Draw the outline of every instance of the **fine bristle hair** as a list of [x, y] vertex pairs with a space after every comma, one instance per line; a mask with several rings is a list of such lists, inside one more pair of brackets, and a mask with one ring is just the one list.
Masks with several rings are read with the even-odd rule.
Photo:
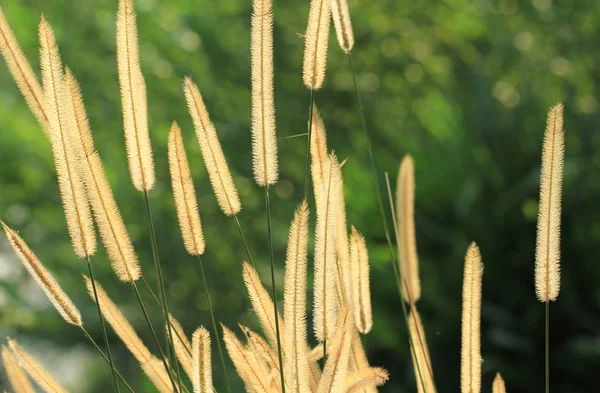
[[203, 327], [199, 327], [194, 333], [192, 337], [192, 341], [193, 375], [191, 379], [193, 384], [193, 389], [194, 393], [212, 393], [212, 379], [211, 356], [211, 341], [209, 332]]
[[483, 266], [479, 249], [475, 243], [472, 243], [466, 253], [464, 270], [462, 304], [461, 341], [461, 393], [479, 393], [481, 390], [481, 365], [482, 361], [481, 354], [480, 329], [482, 286]]
[[113, 269], [120, 280], [125, 281], [137, 280], [141, 274], [140, 267], [129, 234], [121, 216], [120, 212], [104, 170], [101, 158], [95, 148], [88, 119], [84, 105], [79, 85], [68, 68], [65, 73], [65, 98], [67, 110], [67, 116], [71, 126], [74, 145], [79, 147], [78, 152], [81, 156], [77, 160], [87, 192], [87, 196], [91, 205], [94, 217]]
[[337, 40], [342, 50], [347, 53], [352, 50], [354, 43], [354, 38], [347, 0], [331, 0], [331, 11], [337, 38]]
[[329, 159], [327, 147], [326, 132], [324, 124], [316, 105], [313, 106], [312, 119], [312, 125], [310, 151], [311, 159], [311, 173], [315, 199], [317, 205], [321, 199], [320, 194], [323, 188], [322, 184], [323, 184], [326, 170], [329, 165]]
[[411, 155], [406, 155], [401, 162], [397, 181], [396, 204], [397, 224], [399, 240], [399, 250], [400, 272], [405, 285], [402, 285], [402, 293], [404, 300], [408, 303], [416, 303], [421, 296], [421, 292], [414, 220], [414, 164]]
[[278, 179], [278, 161], [273, 90], [273, 25], [272, 0], [253, 0], [253, 9], [251, 19], [251, 72], [252, 94], [252, 149], [254, 178], [259, 186], [274, 185]]
[[365, 334], [371, 330], [372, 326], [372, 315], [370, 294], [369, 261], [366, 242], [363, 236], [352, 225], [350, 253], [351, 264], [352, 307], [356, 326], [359, 332]]
[[269, 378], [264, 369], [259, 365], [254, 356], [250, 353], [230, 330], [226, 327], [222, 325], [224, 342], [229, 355], [240, 377], [243, 381], [248, 391], [259, 393], [271, 393]]
[[139, 53], [136, 22], [136, 17], [132, 0], [119, 0], [116, 25], [117, 29], [116, 36], [118, 73], [121, 96], [126, 147], [131, 179], [136, 189], [143, 191], [147, 191], [153, 188], [155, 180], [154, 165], [148, 128], [146, 88], [139, 62]]
[[10, 350], [6, 346], [2, 346], [2, 360], [8, 380], [14, 392], [15, 393], [36, 393], [31, 383], [23, 369], [19, 365], [16, 359]]
[[284, 330], [285, 341], [287, 345], [284, 351], [288, 354], [284, 367], [287, 378], [287, 383], [290, 393], [300, 393], [310, 391], [307, 346], [306, 317], [307, 258], [309, 208], [305, 199], [294, 213], [294, 217], [290, 226], [285, 267], [284, 290], [284, 319], [286, 323], [286, 330]]
[[409, 324], [410, 336], [412, 339], [411, 355], [415, 374], [418, 393], [435, 393], [436, 389], [433, 377], [433, 371], [431, 363], [430, 356], [425, 333], [419, 314], [415, 307], [412, 307], [409, 316]]
[[20, 347], [17, 342], [7, 337], [7, 341], [10, 349], [15, 356], [19, 364], [36, 383], [45, 393], [67, 393], [67, 390], [62, 387], [40, 363], [34, 358]]
[[336, 255], [338, 267], [340, 271], [338, 290], [342, 293], [345, 303], [351, 308], [352, 300], [351, 277], [350, 250], [347, 221], [346, 208], [344, 193], [344, 185], [341, 165], [335, 165], [332, 174], [335, 178], [334, 182], [336, 189], [334, 193], [335, 223], [335, 237]]
[[347, 308], [340, 309], [340, 311], [331, 346], [332, 348], [328, 354], [325, 364], [322, 376], [319, 382], [317, 393], [343, 393], [344, 391], [348, 369], [349, 360], [351, 352], [353, 336], [356, 334], [351, 314]]
[[268, 368], [279, 373], [280, 371], [278, 356], [273, 347], [257, 333], [251, 330], [244, 325], [238, 324], [243, 333], [247, 336], [248, 342], [248, 348], [254, 355], [258, 359], [262, 359]]
[[540, 184], [540, 197], [538, 215], [535, 272], [535, 289], [538, 300], [542, 302], [555, 301], [560, 291], [560, 238], [561, 200], [563, 176], [564, 152], [563, 106], [560, 102], [548, 110], [547, 123], [543, 145]]
[[[172, 393], [172, 386], [166, 369], [161, 361], [151, 354], [147, 347], [143, 343], [131, 325], [122, 313], [112, 301], [97, 281], [95, 285], [101, 312], [104, 318], [134, 357], [140, 364], [142, 369], [158, 390], [162, 393]], [[95, 301], [94, 293], [91, 281], [88, 277], [84, 276], [87, 289], [91, 298]]]
[[50, 128], [48, 118], [45, 111], [44, 104], [44, 93], [40, 84], [30, 64], [22, 50], [0, 7], [0, 51], [6, 62], [10, 72], [32, 113], [42, 128], [47, 137], [50, 138]]
[[389, 378], [389, 373], [385, 369], [377, 367], [378, 368], [368, 367], [357, 371], [348, 376], [344, 393], [357, 393], [383, 385]]
[[[186, 335], [180, 323], [169, 313], [169, 320], [171, 325], [171, 329], [173, 333], [173, 343], [176, 356], [179, 362], [182, 366], [185, 372], [192, 381], [194, 373], [193, 368], [192, 345]], [[168, 327], [165, 323], [165, 331], [168, 336]]]
[[173, 122], [169, 135], [168, 148], [168, 155], [170, 174], [179, 225], [186, 250], [191, 255], [202, 255], [205, 249], [205, 243], [196, 199], [196, 195], [184, 146], [180, 128], [176, 122]]
[[[277, 347], [277, 336], [275, 320], [273, 309], [273, 303], [267, 291], [262, 284], [256, 271], [248, 262], [243, 261], [243, 279], [248, 292], [254, 310], [258, 318], [262, 328], [270, 344], [275, 348]], [[282, 319], [278, 313], [280, 331], [286, 332]], [[280, 338], [282, 351], [284, 354], [285, 342], [285, 337], [283, 334]]]
[[326, 168], [325, 179], [322, 185], [321, 200], [317, 205], [317, 218], [315, 238], [314, 285], [314, 330], [317, 340], [321, 342], [327, 339], [334, 331], [337, 315], [338, 299], [336, 295], [337, 277], [336, 254], [336, 217], [335, 194], [338, 189], [336, 185], [335, 167], [339, 166], [336, 155], [332, 153], [329, 158], [331, 164]]
[[11, 229], [7, 226], [4, 222], [0, 221], [9, 242], [14, 251], [30, 274], [62, 317], [66, 322], [78, 326], [83, 325], [80, 313], [73, 303], [50, 273], [49, 273], [23, 240]]
[[325, 77], [327, 57], [327, 53], [331, 13], [331, 0], [311, 0], [307, 27], [305, 35], [305, 45], [303, 65], [303, 81], [306, 87], [312, 90], [317, 90], [321, 88]]
[[492, 393], [506, 393], [506, 389], [504, 380], [503, 379], [500, 374], [501, 373], [497, 373], [493, 381], [492, 389]]
[[69, 233], [74, 250], [78, 257], [82, 258], [94, 254], [96, 250], [96, 241], [90, 209], [81, 173], [78, 169], [76, 150], [67, 119], [67, 112], [64, 98], [65, 94], [63, 74], [61, 61], [53, 30], [42, 16], [39, 26], [40, 56], [44, 94], [44, 107], [49, 119], [51, 142], [61, 196]]
[[221, 209], [228, 216], [237, 214], [241, 209], [241, 203], [222, 149], [215, 130], [214, 126], [211, 121], [197, 85], [187, 76], [184, 80], [184, 90], [189, 112], [192, 118], [201, 151], [211, 184]]

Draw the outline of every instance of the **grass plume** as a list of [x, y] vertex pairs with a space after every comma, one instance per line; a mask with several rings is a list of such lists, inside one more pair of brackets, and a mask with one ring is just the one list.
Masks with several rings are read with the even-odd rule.
[[311, 164], [311, 172], [315, 201], [318, 204], [321, 200], [321, 193], [325, 179], [325, 173], [329, 164], [329, 158], [327, 146], [326, 131], [324, 124], [316, 105], [314, 105], [312, 113], [311, 127], [312, 129], [310, 146]]
[[335, 325], [334, 336], [333, 336], [331, 353], [328, 355], [323, 372], [323, 374], [319, 382], [317, 393], [343, 393], [345, 387], [349, 361], [352, 345], [353, 336], [355, 333], [352, 316], [347, 307], [343, 308], [338, 315], [338, 320]]
[[2, 346], [2, 360], [10, 386], [11, 386], [15, 393], [36, 393], [30, 381], [24, 371], [19, 365], [16, 359], [10, 350], [6, 346]]
[[189, 77], [184, 78], [184, 90], [189, 111], [192, 118], [204, 161], [208, 172], [210, 181], [221, 209], [228, 216], [237, 214], [241, 209], [241, 205], [237, 191], [234, 184], [224, 155], [214, 127], [210, 119], [199, 90], [197, 86]]
[[421, 291], [417, 250], [414, 219], [414, 163], [411, 155], [406, 155], [401, 162], [397, 182], [396, 204], [397, 220], [397, 224], [399, 235], [399, 251], [400, 269], [401, 275], [407, 284], [407, 290], [403, 286], [403, 298], [408, 303], [416, 303], [419, 299], [421, 295]]
[[251, 71], [252, 93], [252, 149], [254, 178], [259, 186], [274, 185], [278, 179], [278, 162], [275, 120], [275, 110], [273, 94], [273, 26], [272, 0], [253, 0], [253, 8], [251, 20]]
[[[176, 356], [188, 377], [192, 380], [194, 375], [193, 368], [192, 349], [192, 345], [186, 335], [181, 325], [173, 316], [169, 314], [169, 320], [173, 333], [174, 348]], [[169, 330], [165, 325], [165, 331]]]
[[4, 222], [0, 221], [9, 242], [15, 253], [30, 274], [62, 317], [67, 323], [79, 326], [83, 325], [80, 312], [53, 277], [45, 268], [36, 256], [18, 234], [8, 227]]
[[77, 158], [75, 152], [67, 118], [67, 112], [64, 98], [64, 81], [61, 61], [53, 30], [42, 16], [39, 26], [40, 56], [44, 94], [44, 106], [49, 119], [52, 150], [58, 178], [58, 182], [69, 232], [74, 250], [78, 257], [82, 258], [94, 254], [96, 250], [96, 241], [89, 204], [85, 190], [82, 175], [77, 167]]
[[212, 384], [211, 351], [211, 342], [209, 332], [203, 327], [199, 327], [194, 333], [192, 337], [192, 341], [193, 375], [192, 380], [194, 393], [210, 393], [213, 391]]
[[544, 137], [540, 181], [540, 196], [537, 233], [535, 273], [535, 282], [537, 299], [542, 302], [555, 301], [560, 291], [560, 232], [561, 210], [561, 199], [563, 175], [564, 155], [563, 105], [559, 103], [549, 110], [546, 129]]
[[354, 37], [347, 1], [345, 0], [331, 0], [331, 11], [338, 43], [342, 50], [347, 53], [351, 51], [354, 45]]
[[15, 356], [21, 366], [45, 393], [67, 393], [67, 390], [62, 387], [39, 362], [29, 354], [22, 349], [14, 340], [7, 338], [9, 347]]
[[303, 67], [303, 80], [306, 87], [312, 90], [317, 90], [321, 88], [325, 77], [327, 58], [327, 54], [329, 31], [331, 16], [331, 0], [311, 0], [310, 4], [308, 22], [305, 37], [305, 43]]
[[370, 388], [373, 389], [384, 384], [389, 378], [389, 374], [385, 369], [377, 367], [376, 368], [368, 367], [369, 368], [364, 368], [349, 375], [347, 378], [346, 386], [344, 392], [347, 393], [354, 393], [363, 392]]
[[411, 350], [412, 361], [414, 366], [415, 374], [417, 374], [417, 370], [423, 370], [422, 374], [423, 384], [417, 384], [417, 389], [419, 393], [436, 393], [436, 388], [433, 377], [433, 373], [430, 356], [425, 333], [420, 316], [416, 308], [417, 307], [412, 307], [409, 316], [409, 327], [411, 331], [411, 336], [415, 338], [414, 343], [414, 350]]
[[353, 313], [355, 320], [355, 324], [359, 332], [365, 334], [371, 330], [373, 322], [372, 317], [370, 292], [369, 265], [368, 253], [364, 237], [352, 226], [351, 240], [350, 241], [351, 275], [352, 301]]
[[32, 113], [42, 128], [47, 137], [50, 139], [50, 126], [44, 103], [44, 93], [36, 75], [35, 75], [29, 62], [22, 50], [0, 6], [0, 51], [5, 59], [9, 70], [19, 89]]
[[117, 16], [117, 59], [119, 82], [120, 86], [126, 147], [131, 178], [135, 188], [141, 191], [147, 191], [153, 188], [155, 180], [154, 165], [148, 128], [146, 87], [139, 63], [139, 54], [136, 19], [132, 0], [119, 0]]
[[483, 266], [479, 249], [475, 243], [472, 243], [466, 252], [464, 271], [462, 303], [461, 372], [461, 393], [479, 393], [481, 390], [481, 342], [480, 337], [481, 331], [480, 327]]
[[173, 122], [169, 135], [168, 150], [168, 155], [171, 180], [179, 225], [186, 250], [191, 255], [200, 255], [204, 253], [205, 245], [201, 222], [196, 200], [196, 196], [191, 175], [188, 161], [184, 147], [180, 129], [177, 123]]
[[492, 393], [506, 393], [506, 389], [504, 381], [500, 374], [501, 373], [497, 373], [493, 381], [492, 388]]

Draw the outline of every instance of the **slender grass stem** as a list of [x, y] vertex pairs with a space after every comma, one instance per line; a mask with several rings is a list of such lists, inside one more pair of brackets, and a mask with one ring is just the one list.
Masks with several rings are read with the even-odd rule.
[[274, 267], [273, 247], [272, 240], [271, 218], [270, 195], [268, 183], [265, 187], [265, 203], [268, 234], [268, 242], [271, 276], [272, 292], [274, 308], [275, 328], [276, 326], [277, 345], [280, 374], [282, 393], [285, 393], [285, 389], [284, 374], [282, 353], [281, 346], [280, 330], [278, 312], [276, 286]]
[[108, 338], [107, 331], [105, 323], [103, 316], [101, 312], [100, 303], [98, 299], [96, 287], [95, 279], [92, 267], [90, 255], [87, 255], [87, 263], [91, 282], [98, 313], [100, 319], [102, 331], [106, 349], [108, 354], [109, 363], [115, 386], [116, 392], [119, 393], [120, 391], [119, 385], [117, 380], [116, 371]]
[[252, 266], [255, 267], [251, 253], [245, 236], [238, 218], [237, 214], [234, 214], [234, 220], [235, 222], [243, 242], [249, 261]]
[[169, 376], [170, 381], [172, 385], [174, 392], [178, 393], [177, 385], [173, 377], [172, 373], [165, 355], [163, 351], [156, 333], [154, 328], [151, 322], [145, 306], [142, 299], [135, 281], [131, 281], [131, 284], [143, 314], [155, 342], [159, 351], [161, 359], [166, 370]]
[[[104, 359], [106, 362], [112, 365], [111, 360], [106, 356], [102, 350], [91, 336], [83, 326], [80, 326], [80, 327], [84, 334]], [[134, 393], [134, 391], [125, 379], [116, 368], [113, 367], [113, 369], [118, 376], [121, 380], [126, 386], [128, 390], [132, 393]]]
[[549, 365], [549, 301], [546, 301], [545, 304], [545, 393], [549, 393], [550, 389], [549, 378], [550, 374]]
[[158, 306], [162, 308], [162, 305], [155, 294], [151, 288], [149, 284], [143, 275], [142, 274], [140, 278], [141, 278], [145, 286], [150, 294], [154, 299]]
[[198, 265], [203, 283], [208, 305], [213, 329], [217, 344], [218, 351], [220, 356], [221, 364], [224, 375], [226, 385], [227, 393], [232, 393], [228, 374], [226, 366], [219, 333], [217, 326], [213, 308], [212, 305], [207, 282], [206, 277], [203, 266], [203, 261], [200, 255], [197, 255]]
[[304, 184], [304, 198], [306, 199], [308, 195], [309, 176], [310, 170], [310, 151], [312, 128], [312, 123], [313, 111], [315, 95], [315, 90], [311, 88], [310, 93], [310, 104], [309, 109], [308, 130], [307, 137], [306, 160], [306, 164]]
[[168, 341], [167, 351], [170, 357], [172, 363], [175, 366], [177, 374], [179, 388], [182, 389], [181, 375], [178, 361], [177, 360], [175, 354], [172, 330], [169, 318], [168, 304], [167, 302], [161, 265], [157, 247], [157, 243], [155, 230], [153, 222], [148, 193], [145, 189], [144, 194], [148, 220], [151, 234], [151, 239], [154, 263], [157, 274], [161, 298], [162, 308], [167, 329]]
[[[407, 330], [409, 334], [409, 340], [412, 353], [416, 356], [416, 352], [413, 338], [410, 332], [409, 320], [405, 302], [402, 297], [400, 288], [398, 288], [400, 297], [402, 310], [406, 325]], [[396, 217], [388, 173], [386, 171], [385, 177], [389, 201], [393, 222], [396, 223]], [[405, 279], [401, 276], [396, 263], [395, 257], [393, 258], [394, 272], [398, 279], [398, 282], [403, 282], [406, 293], [409, 294], [409, 301], [410, 299], [409, 289]], [[422, 386], [423, 392], [426, 392], [425, 386], [420, 366], [419, 366], [418, 362], [415, 362], [418, 376]], [[393, 225], [397, 243], [399, 243], [398, 238], [397, 225]], [[391, 247], [392, 253], [393, 255], [393, 250]]]
[[278, 140], [285, 140], [299, 137], [306, 136], [309, 134], [307, 133], [299, 133], [301, 134], [297, 134], [283, 137], [278, 138]]

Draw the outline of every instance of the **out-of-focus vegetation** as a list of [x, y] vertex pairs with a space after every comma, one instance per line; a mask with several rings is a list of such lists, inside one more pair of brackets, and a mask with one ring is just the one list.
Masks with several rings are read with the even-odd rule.
[[[483, 287], [482, 340], [484, 390], [489, 392], [494, 373], [501, 372], [511, 393], [540, 391], [544, 376], [544, 306], [534, 298], [533, 269], [541, 145], [547, 107], [561, 100], [565, 105], [566, 150], [562, 237], [562, 290], [557, 302], [551, 305], [551, 389], [573, 393], [592, 391], [592, 375], [600, 363], [600, 272], [596, 259], [600, 252], [600, 154], [598, 88], [600, 81], [600, 2], [592, 0], [455, 0], [369, 1], [349, 0], [356, 40], [353, 56], [379, 168], [394, 177], [402, 155], [412, 153], [416, 167], [416, 224], [423, 293], [420, 305], [439, 391], [457, 391], [459, 384], [461, 284], [464, 253], [472, 239], [479, 243], [485, 266]], [[241, 277], [241, 262], [246, 256], [234, 223], [219, 211], [205, 171], [181, 89], [182, 76], [189, 75], [198, 83], [217, 129], [242, 200], [241, 223], [247, 234], [261, 274], [268, 275], [266, 223], [261, 190], [253, 183], [250, 165], [250, 61], [249, 52], [250, 0], [137, 0], [141, 63], [148, 89], [149, 120], [158, 182], [150, 194], [168, 286], [169, 307], [189, 335], [200, 324], [210, 324], [195, 261], [185, 253], [177, 225], [167, 166], [167, 132], [173, 119], [181, 124], [192, 168], [207, 242], [206, 265], [218, 318], [232, 328], [238, 321], [256, 327]], [[97, 145], [144, 270], [153, 285], [154, 279], [143, 197], [131, 184], [126, 163], [115, 53], [115, 0], [5, 0], [1, 7], [35, 69], [39, 69], [37, 27], [42, 12], [54, 27], [63, 57], [80, 81]], [[326, 83], [316, 99], [328, 130], [328, 143], [343, 160], [348, 219], [366, 236], [371, 257], [374, 328], [365, 341], [372, 364], [388, 367], [392, 377], [382, 392], [416, 391], [407, 337], [378, 210], [348, 62], [331, 33]], [[80, 278], [87, 266], [72, 253], [60, 200], [50, 147], [2, 61], [0, 68], [0, 217], [19, 232], [81, 308], [87, 328], [101, 343], [101, 332], [95, 308]], [[0, 336], [15, 336], [75, 391], [110, 391], [110, 373], [77, 330], [64, 324], [2, 240], [0, 259]], [[309, 1], [275, 1], [275, 90], [278, 137], [306, 132], [309, 95], [301, 80], [303, 40]], [[281, 178], [272, 197], [275, 252], [278, 280], [281, 285], [288, 224], [303, 192], [305, 138], [291, 138], [279, 141]], [[150, 338], [131, 292], [113, 275], [102, 247], [94, 260], [98, 280], [126, 311], [149, 346]], [[139, 391], [153, 390], [119, 339], [109, 332], [117, 365]], [[234, 377], [234, 391], [241, 391], [241, 382]]]

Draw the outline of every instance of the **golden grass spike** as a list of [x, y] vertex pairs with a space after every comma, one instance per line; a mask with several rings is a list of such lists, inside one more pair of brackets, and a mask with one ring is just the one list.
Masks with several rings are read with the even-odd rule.
[[[397, 182], [396, 205], [396, 209], [398, 224], [400, 272], [402, 277], [406, 284], [402, 286], [402, 294], [405, 301], [409, 303], [416, 303], [419, 299], [421, 295], [421, 289], [419, 275], [419, 269], [416, 242], [414, 218], [414, 165], [412, 157], [407, 154], [401, 162]], [[407, 285], [409, 293], [406, 292]]]
[[244, 382], [247, 390], [257, 393], [273, 393], [270, 389], [269, 377], [259, 365], [253, 355], [245, 349], [243, 345], [229, 329], [222, 325], [224, 342], [230, 357], [240, 377]]
[[35, 391], [23, 369], [19, 365], [13, 354], [6, 346], [2, 346], [2, 359], [8, 380], [15, 393], [35, 393]]
[[354, 43], [354, 39], [353, 30], [350, 17], [348, 5], [346, 0], [332, 0], [332, 17], [337, 36], [337, 40], [342, 50], [347, 53], [352, 50]]
[[[256, 270], [248, 263], [244, 260], [243, 265], [243, 278], [254, 310], [264, 331], [269, 342], [273, 348], [277, 348], [277, 338], [275, 320], [272, 301], [267, 291], [262, 284]], [[286, 331], [281, 317], [278, 312], [280, 331], [284, 332]], [[284, 351], [285, 345], [285, 336], [281, 335], [281, 340], [282, 354], [285, 355]]]
[[117, 31], [116, 36], [118, 73], [121, 95], [126, 146], [131, 179], [136, 189], [143, 191], [152, 189], [155, 181], [154, 167], [151, 144], [149, 136], [147, 114], [146, 88], [139, 62], [139, 53], [136, 22], [136, 17], [132, 0], [119, 0], [117, 16]]
[[44, 94], [41, 86], [30, 64], [22, 50], [0, 7], [0, 51], [5, 59], [10, 72], [32, 113], [42, 128], [47, 137], [50, 139], [50, 128], [44, 105]]
[[[172, 386], [167, 371], [162, 362], [152, 355], [148, 349], [143, 343], [131, 325], [120, 311], [97, 281], [96, 282], [96, 290], [102, 314], [106, 320], [137, 361], [139, 362], [142, 369], [160, 392], [172, 392]], [[88, 292], [93, 300], [95, 300], [92, 284], [88, 277], [84, 276]]]
[[[472, 243], [467, 251], [465, 260], [463, 286], [461, 354], [461, 393], [479, 393], [481, 390], [481, 365], [482, 361], [481, 354], [480, 329], [482, 285], [483, 266], [479, 249], [475, 243]], [[426, 375], [423, 371], [421, 375]]]
[[192, 118], [204, 161], [208, 172], [210, 181], [221, 209], [228, 216], [236, 214], [241, 210], [241, 205], [237, 191], [233, 182], [232, 177], [214, 127], [210, 119], [199, 90], [196, 84], [187, 76], [184, 80], [184, 90], [189, 111]]
[[346, 386], [344, 392], [347, 393], [354, 393], [363, 392], [366, 390], [381, 386], [389, 379], [389, 373], [384, 369], [379, 367], [375, 368], [370, 367], [359, 370], [353, 373], [347, 377]]
[[127, 230], [120, 213], [98, 153], [95, 149], [91, 132], [79, 85], [68, 68], [65, 74], [65, 96], [68, 117], [73, 133], [74, 145], [83, 147], [78, 153], [84, 155], [77, 160], [85, 183], [87, 193], [102, 240], [105, 246], [114, 271], [120, 280], [125, 281], [137, 280], [141, 275], [140, 267]]
[[364, 237], [352, 225], [351, 244], [351, 254], [352, 277], [352, 293], [353, 307], [356, 327], [360, 333], [366, 334], [372, 329], [372, 316], [370, 292], [369, 267], [369, 262], [366, 244]]
[[[181, 325], [173, 316], [169, 314], [169, 321], [170, 321], [173, 334], [173, 342], [176, 356], [191, 381], [194, 375], [193, 370], [192, 345], [186, 335]], [[165, 323], [165, 329], [168, 335], [168, 328]]]
[[320, 201], [317, 205], [317, 219], [315, 239], [315, 263], [314, 286], [314, 329], [316, 338], [320, 342], [326, 340], [334, 331], [337, 312], [338, 300], [336, 296], [337, 272], [335, 247], [336, 235], [336, 208], [335, 203], [338, 199], [334, 196], [338, 189], [336, 183], [335, 168], [339, 165], [336, 156], [332, 153], [330, 157], [330, 164], [326, 172]]
[[58, 178], [58, 182], [69, 232], [74, 250], [78, 257], [83, 258], [96, 252], [96, 241], [90, 209], [83, 182], [82, 175], [78, 169], [77, 156], [67, 118], [67, 112], [64, 98], [65, 94], [62, 66], [54, 34], [50, 26], [42, 16], [39, 28], [40, 52], [45, 110], [49, 119], [52, 149]]
[[350, 254], [350, 249], [347, 223], [346, 208], [343, 185], [343, 179], [341, 165], [335, 165], [333, 173], [335, 179], [334, 183], [336, 187], [334, 195], [334, 205], [336, 217], [335, 222], [335, 233], [336, 256], [338, 265], [341, 272], [341, 279], [338, 285], [340, 292], [344, 292], [344, 298], [347, 305], [351, 308], [352, 300], [352, 294]]
[[7, 337], [9, 347], [20, 365], [44, 392], [49, 393], [67, 393], [67, 390], [62, 387], [39, 362], [29, 354], [22, 349], [17, 343], [17, 342]]
[[284, 352], [290, 355], [286, 359], [284, 375], [288, 376], [287, 383], [290, 393], [309, 392], [309, 375], [307, 347], [306, 316], [307, 257], [308, 241], [308, 227], [309, 211], [307, 202], [305, 199], [296, 210], [290, 227], [289, 234], [285, 267], [284, 290], [284, 319], [287, 323], [284, 332], [286, 346]]
[[173, 122], [169, 135], [168, 148], [168, 155], [171, 180], [174, 196], [179, 224], [186, 250], [191, 255], [200, 255], [204, 253], [205, 247], [205, 243], [196, 199], [196, 195], [191, 175], [187, 157], [185, 151], [180, 129], [177, 123]]
[[497, 373], [494, 379], [492, 387], [492, 393], [506, 393], [506, 390], [504, 381], [500, 374], [501, 373]]
[[278, 179], [278, 161], [273, 90], [273, 25], [272, 0], [253, 0], [253, 10], [251, 20], [251, 73], [252, 91], [252, 143], [253, 169], [255, 180], [259, 186], [274, 185]]
[[50, 273], [45, 268], [23, 240], [11, 229], [1, 220], [0, 223], [6, 233], [7, 238], [15, 253], [19, 258], [27, 270], [44, 292], [47, 297], [62, 317], [66, 322], [78, 326], [82, 326], [82, 321], [80, 313], [73, 303]]
[[194, 393], [212, 393], [212, 379], [211, 356], [211, 342], [209, 332], [203, 327], [199, 327], [194, 333], [192, 338], [193, 368], [193, 373], [191, 378], [193, 385], [193, 389]]
[[271, 347], [259, 334], [251, 330], [244, 325], [238, 324], [243, 332], [247, 336], [248, 342], [248, 347], [257, 359], [263, 359], [269, 369], [277, 372], [277, 375], [280, 370], [279, 366], [278, 355], [276, 352], [276, 348]]
[[318, 386], [317, 393], [343, 393], [346, 381], [353, 337], [355, 334], [352, 315], [346, 307], [340, 311], [338, 320], [335, 327], [335, 333], [332, 344], [332, 349], [328, 354], [323, 373]]
[[311, 157], [311, 173], [316, 204], [321, 200], [320, 194], [323, 188], [322, 184], [323, 184], [325, 177], [325, 173], [329, 164], [329, 159], [327, 147], [326, 132], [324, 123], [315, 104], [313, 107], [311, 139], [310, 151]]
[[324, 80], [326, 69], [328, 40], [329, 34], [331, 11], [331, 0], [311, 0], [310, 5], [308, 21], [305, 37], [305, 44], [303, 68], [303, 80], [306, 87], [313, 90], [317, 90], [321, 88]]
[[542, 302], [555, 301], [560, 291], [560, 236], [561, 202], [564, 156], [563, 104], [559, 103], [549, 109], [543, 145], [540, 188], [540, 197], [538, 217], [535, 272], [535, 284], [537, 299]]
[[[433, 377], [432, 367], [425, 332], [422, 324], [421, 319], [416, 307], [412, 307], [409, 316], [409, 323], [410, 335], [413, 341], [414, 351], [411, 350], [411, 355], [417, 383], [417, 389], [419, 393], [435, 393], [436, 389]], [[424, 379], [422, 384], [420, 378]], [[425, 389], [423, 392], [423, 386], [424, 385]]]

